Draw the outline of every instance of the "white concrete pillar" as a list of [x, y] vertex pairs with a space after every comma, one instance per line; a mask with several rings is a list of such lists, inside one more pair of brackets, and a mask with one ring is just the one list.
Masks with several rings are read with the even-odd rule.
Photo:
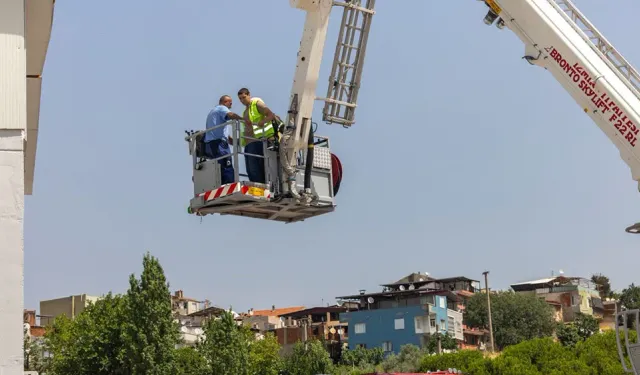
[[25, 38], [25, 17], [24, 0], [0, 0], [0, 375], [21, 375], [23, 371], [23, 331], [22, 327], [23, 313], [23, 242], [24, 190], [24, 136], [26, 129], [26, 61]]

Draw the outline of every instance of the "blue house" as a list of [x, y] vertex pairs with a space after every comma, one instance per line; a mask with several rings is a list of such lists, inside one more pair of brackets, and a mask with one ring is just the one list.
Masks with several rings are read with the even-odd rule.
[[[421, 347], [425, 345], [431, 335], [438, 333], [448, 333], [458, 340], [463, 341], [462, 316], [457, 304], [463, 300], [449, 284], [445, 285], [438, 280], [419, 273], [414, 273], [392, 284], [384, 284], [382, 292], [366, 294], [363, 289], [356, 295], [337, 297], [345, 304], [357, 306], [357, 308], [341, 314], [340, 321], [348, 324], [348, 347], [352, 350], [360, 346], [368, 348], [382, 347], [386, 353], [398, 353], [402, 345], [411, 344]], [[443, 279], [456, 283], [460, 279]]]

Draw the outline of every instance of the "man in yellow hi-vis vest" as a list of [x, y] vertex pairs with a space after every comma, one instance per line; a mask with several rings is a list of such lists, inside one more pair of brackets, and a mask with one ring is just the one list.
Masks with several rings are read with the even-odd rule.
[[[238, 97], [241, 103], [246, 106], [243, 117], [245, 122], [243, 127], [241, 136], [263, 139], [267, 139], [274, 138], [276, 131], [275, 126], [278, 126], [279, 120], [277, 116], [270, 110], [260, 98], [252, 98], [248, 88], [243, 88], [238, 91]], [[249, 180], [253, 182], [266, 183], [264, 158], [250, 156], [245, 154], [245, 163]], [[240, 143], [244, 148], [244, 152], [256, 155], [264, 156], [264, 152], [263, 141], [241, 138]]]

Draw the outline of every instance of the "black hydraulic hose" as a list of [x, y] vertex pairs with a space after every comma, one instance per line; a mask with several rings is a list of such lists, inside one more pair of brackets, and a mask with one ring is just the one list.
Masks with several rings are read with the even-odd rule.
[[312, 125], [309, 131], [308, 146], [306, 158], [305, 172], [304, 183], [304, 189], [310, 189], [311, 185], [311, 175], [313, 163], [314, 153], [314, 133]]

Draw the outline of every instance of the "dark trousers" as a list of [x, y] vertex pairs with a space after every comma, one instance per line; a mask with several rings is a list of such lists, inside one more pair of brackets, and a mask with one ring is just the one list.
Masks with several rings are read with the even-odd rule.
[[[244, 154], [247, 172], [250, 182], [265, 183], [266, 178], [265, 175], [265, 167], [264, 158], [255, 157]], [[245, 146], [244, 152], [247, 153], [264, 156], [263, 142], [259, 141], [253, 141]]]
[[221, 184], [228, 184], [234, 182], [234, 170], [231, 158], [231, 151], [227, 139], [218, 139], [205, 143], [205, 153], [208, 159], [213, 159], [227, 155], [229, 156], [227, 158], [219, 159], [218, 161], [221, 171]]

